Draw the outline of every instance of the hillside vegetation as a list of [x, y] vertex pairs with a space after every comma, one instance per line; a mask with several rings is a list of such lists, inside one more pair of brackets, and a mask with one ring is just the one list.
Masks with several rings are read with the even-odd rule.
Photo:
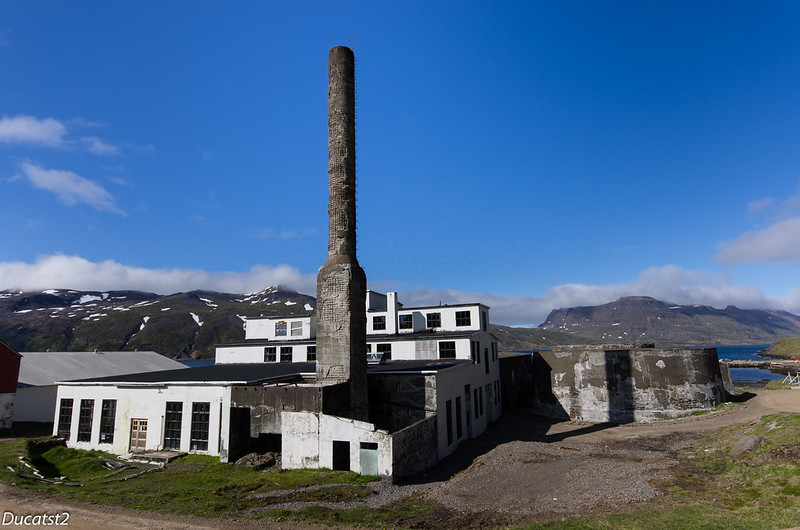
[[800, 358], [800, 337], [788, 337], [786, 338], [780, 339], [771, 345], [765, 353], [768, 356], [780, 358], [793, 359]]

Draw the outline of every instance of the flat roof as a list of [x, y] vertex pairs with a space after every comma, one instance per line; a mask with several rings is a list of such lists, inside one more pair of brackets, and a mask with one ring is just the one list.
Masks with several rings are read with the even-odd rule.
[[[142, 383], [207, 383], [256, 384], [281, 381], [294, 376], [316, 373], [316, 362], [287, 363], [275, 362], [273, 363], [259, 363], [219, 364], [175, 370], [169, 370], [66, 381], [63, 383]], [[373, 374], [438, 372], [458, 365], [471, 364], [469, 360], [446, 359], [448, 360], [425, 360], [391, 361], [381, 364], [367, 364], [367, 375]]]

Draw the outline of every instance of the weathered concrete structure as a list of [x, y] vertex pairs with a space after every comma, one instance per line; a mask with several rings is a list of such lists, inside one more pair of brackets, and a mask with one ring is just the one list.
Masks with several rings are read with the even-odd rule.
[[356, 258], [355, 92], [354, 55], [348, 47], [338, 46], [329, 51], [328, 119], [329, 133], [328, 141], [329, 161], [328, 169], [329, 189], [329, 233], [328, 256], [325, 264], [319, 269], [317, 285], [317, 380], [323, 383], [350, 383], [350, 410], [344, 414], [357, 419], [366, 419], [368, 414], [366, 364], [366, 315], [364, 304], [366, 293], [366, 277]]
[[[640, 348], [629, 345], [612, 345], [592, 346], [582, 345], [557, 347], [550, 351], [534, 352], [532, 356], [533, 383], [531, 387], [533, 408], [540, 414], [558, 419], [568, 419], [598, 422], [625, 423], [677, 417], [712, 408], [727, 398], [715, 348]], [[515, 371], [503, 367], [504, 385], [518, 386], [518, 381], [513, 385], [506, 379]], [[512, 362], [519, 368], [525, 366], [518, 359]], [[501, 365], [513, 361], [504, 359]], [[521, 374], [517, 373], [512, 377], [519, 378]]]

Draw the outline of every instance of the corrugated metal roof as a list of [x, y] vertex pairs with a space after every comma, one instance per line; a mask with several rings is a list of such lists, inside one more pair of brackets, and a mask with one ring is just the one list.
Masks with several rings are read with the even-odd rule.
[[58, 381], [103, 377], [127, 374], [167, 370], [186, 369], [185, 365], [152, 351], [119, 351], [109, 352], [21, 352], [22, 356], [18, 383], [22, 385], [39, 386], [51, 385]]

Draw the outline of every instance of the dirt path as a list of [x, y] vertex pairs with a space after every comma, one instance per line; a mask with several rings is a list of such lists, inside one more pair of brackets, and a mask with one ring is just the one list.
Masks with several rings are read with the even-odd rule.
[[[522, 522], [536, 518], [616, 511], [625, 505], [654, 498], [658, 493], [652, 482], [669, 476], [669, 469], [675, 464], [674, 451], [689, 446], [703, 433], [720, 427], [758, 420], [761, 416], [782, 411], [800, 413], [800, 391], [759, 391], [755, 397], [722, 412], [671, 421], [615, 426], [568, 423], [548, 424], [517, 411], [508, 411], [492, 429], [478, 439], [465, 442], [457, 453], [444, 461], [418, 484], [392, 489], [392, 495], [398, 498], [421, 489], [431, 498], [458, 512], [475, 514], [477, 525], [482, 520], [501, 523]], [[120, 528], [129, 529], [290, 528], [303, 529], [321, 528], [315, 525], [206, 519], [74, 502], [0, 483], [0, 512], [11, 512], [16, 515], [69, 514], [68, 527], [80, 529]]]
[[456, 511], [478, 514], [497, 514], [505, 522], [522, 522], [533, 519], [617, 511], [633, 503], [652, 499], [660, 493], [653, 484], [668, 477], [670, 468], [676, 464], [675, 451], [692, 446], [701, 434], [721, 427], [755, 421], [765, 414], [781, 412], [800, 412], [800, 391], [780, 391], [760, 391], [756, 397], [718, 413], [660, 422], [614, 426], [562, 423], [550, 425], [511, 411], [504, 419], [484, 442], [493, 446], [489, 451], [476, 457], [468, 467], [431, 491], [428, 496]]

